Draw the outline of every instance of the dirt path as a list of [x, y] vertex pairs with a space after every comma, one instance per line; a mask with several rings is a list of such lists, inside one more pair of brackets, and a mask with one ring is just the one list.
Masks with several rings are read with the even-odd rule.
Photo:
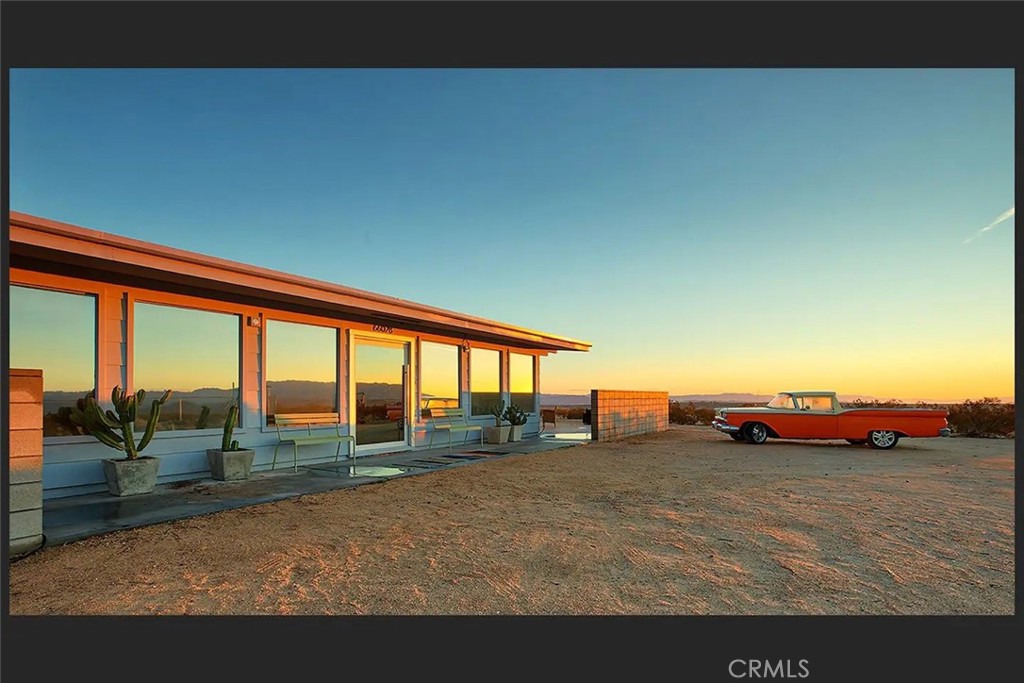
[[956, 439], [903, 440], [892, 452], [821, 442], [774, 442], [759, 447], [736, 443], [703, 427], [674, 427], [668, 432], [616, 443], [600, 443], [511, 458], [118, 533], [41, 551], [10, 565], [11, 614], [983, 614], [1014, 614], [1014, 465], [1012, 440]]

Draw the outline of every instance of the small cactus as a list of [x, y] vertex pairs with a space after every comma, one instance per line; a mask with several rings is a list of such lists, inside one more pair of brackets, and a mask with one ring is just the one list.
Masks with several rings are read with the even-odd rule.
[[82, 427], [103, 444], [124, 452], [128, 460], [137, 459], [153, 438], [159, 418], [161, 407], [171, 395], [171, 390], [167, 390], [161, 398], [153, 400], [145, 431], [140, 441], [136, 444], [134, 430], [138, 404], [145, 399], [145, 391], [140, 389], [136, 394], [129, 394], [116, 385], [111, 394], [111, 401], [115, 409], [103, 411], [92, 394], [86, 397], [83, 410], [71, 412], [70, 419], [76, 424]]
[[239, 410], [238, 405], [232, 405], [229, 409], [227, 417], [225, 421], [222, 442], [222, 446], [221, 450], [227, 452], [241, 450], [238, 441], [231, 438], [234, 429], [237, 424]]
[[200, 414], [195, 425], [195, 429], [206, 429], [208, 425], [208, 420], [211, 412], [209, 406], [203, 406]]
[[514, 403], [511, 403], [505, 411], [503, 417], [507, 421], [514, 426], [518, 426], [525, 425], [528, 420], [528, 413], [520, 408]]
[[498, 403], [492, 405], [491, 414], [495, 417], [496, 427], [501, 427], [506, 412], [504, 400], [499, 400]]

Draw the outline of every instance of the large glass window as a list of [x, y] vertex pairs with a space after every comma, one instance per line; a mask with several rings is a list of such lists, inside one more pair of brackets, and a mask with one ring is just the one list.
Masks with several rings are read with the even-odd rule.
[[154, 399], [158, 398], [169, 388], [173, 396], [162, 406], [157, 431], [223, 428], [230, 406], [239, 402], [240, 315], [146, 303], [136, 303], [133, 312], [133, 386], [135, 390], [144, 389], [147, 395], [137, 411], [137, 428], [144, 428]]
[[72, 294], [19, 286], [10, 286], [9, 309], [10, 368], [41, 369], [43, 373], [43, 436], [67, 436], [87, 433], [70, 420], [71, 408], [95, 389], [96, 327], [96, 297], [92, 295]]
[[338, 413], [338, 331], [334, 328], [272, 320], [266, 322], [267, 423], [274, 424], [274, 414], [311, 413]]
[[421, 417], [430, 417], [430, 408], [459, 408], [459, 348], [453, 345], [427, 342], [422, 342], [420, 346], [420, 371]]
[[535, 412], [534, 356], [515, 353], [509, 353], [510, 388], [510, 402], [527, 412]]
[[500, 385], [500, 353], [495, 350], [473, 348], [471, 352], [470, 367], [470, 383], [472, 410], [472, 415], [487, 415], [491, 414], [492, 407], [501, 400]]

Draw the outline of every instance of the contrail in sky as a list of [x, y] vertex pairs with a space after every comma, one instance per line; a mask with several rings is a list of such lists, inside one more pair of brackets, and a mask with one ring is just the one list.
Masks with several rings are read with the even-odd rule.
[[998, 217], [991, 223], [983, 228], [975, 235], [965, 240], [964, 239], [964, 244], [971, 242], [983, 233], [989, 231], [1008, 219], [1014, 217], [1015, 213], [1015, 206], [1013, 206]]

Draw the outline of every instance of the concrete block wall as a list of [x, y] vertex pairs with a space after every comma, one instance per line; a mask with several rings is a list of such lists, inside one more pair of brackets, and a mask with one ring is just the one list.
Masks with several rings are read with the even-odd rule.
[[9, 553], [11, 558], [27, 553], [40, 547], [43, 543], [42, 527], [43, 387], [42, 371], [37, 369], [10, 369], [9, 374], [10, 419], [9, 424]]
[[667, 430], [669, 422], [668, 417], [668, 392], [609, 390], [596, 390], [591, 391], [591, 427], [593, 440], [611, 440], [641, 434]]

